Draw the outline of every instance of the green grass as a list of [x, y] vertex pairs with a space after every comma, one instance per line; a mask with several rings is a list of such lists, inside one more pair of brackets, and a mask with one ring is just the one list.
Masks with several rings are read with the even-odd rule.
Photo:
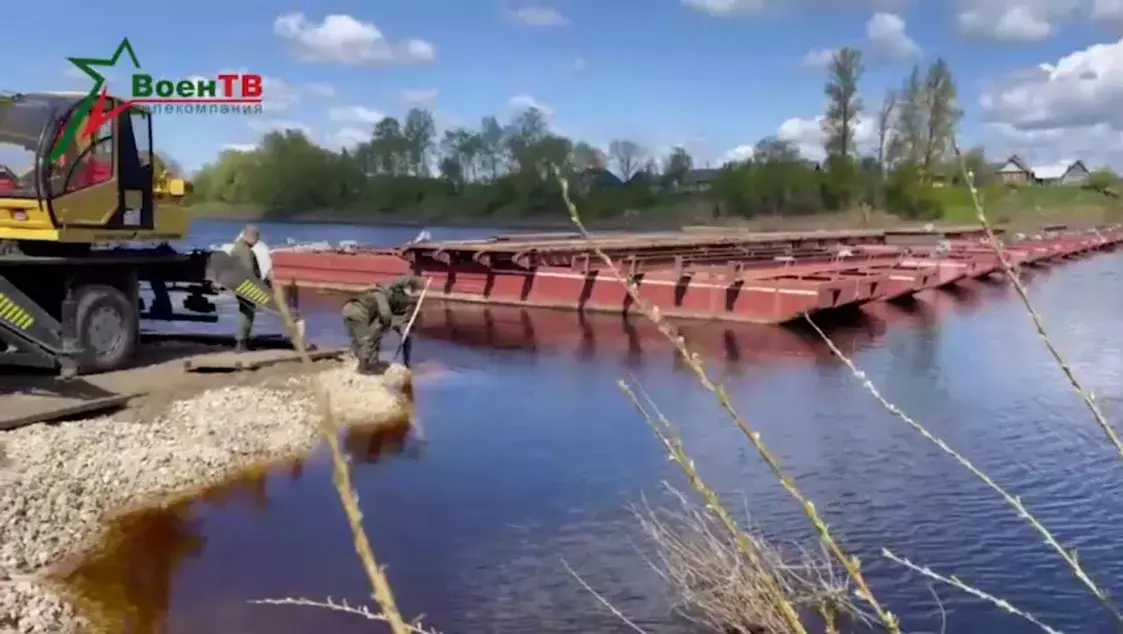
[[[1089, 219], [1096, 216], [1105, 217], [1123, 211], [1123, 201], [1109, 197], [1096, 191], [1074, 186], [1026, 186], [1012, 187], [997, 184], [983, 191], [983, 203], [994, 220], [1016, 222], [1020, 219], [1039, 222]], [[949, 187], [935, 189], [937, 197], [944, 206], [943, 220], [956, 223], [973, 223], [977, 221], [970, 194], [965, 187]]]

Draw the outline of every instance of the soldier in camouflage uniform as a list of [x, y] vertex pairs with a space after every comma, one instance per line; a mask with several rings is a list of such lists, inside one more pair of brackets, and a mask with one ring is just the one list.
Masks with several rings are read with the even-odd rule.
[[[231, 254], [245, 269], [252, 272], [255, 279], [261, 278], [260, 265], [253, 251], [254, 246], [259, 238], [259, 232], [256, 226], [248, 225], [235, 241], [235, 245]], [[237, 297], [239, 315], [235, 338], [237, 351], [244, 352], [247, 348], [255, 317], [256, 308], [252, 302], [241, 297]]]
[[[402, 333], [416, 305], [409, 292], [419, 290], [422, 286], [420, 279], [413, 276], [407, 276], [388, 285], [375, 285], [347, 301], [341, 312], [344, 323], [350, 336], [352, 351], [359, 360], [358, 372], [365, 374], [373, 373], [379, 360], [381, 339], [388, 329]], [[407, 339], [403, 345], [404, 362], [409, 365], [409, 343]]]

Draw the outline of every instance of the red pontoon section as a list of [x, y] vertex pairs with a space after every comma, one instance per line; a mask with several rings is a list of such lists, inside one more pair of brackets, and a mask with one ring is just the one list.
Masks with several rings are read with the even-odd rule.
[[[1001, 263], [979, 228], [947, 228], [939, 230], [876, 230], [797, 233], [749, 233], [732, 230], [705, 230], [641, 234], [597, 234], [588, 239], [576, 234], [524, 234], [463, 241], [424, 241], [389, 250], [358, 248], [331, 250], [279, 249], [274, 255], [274, 276], [279, 282], [330, 290], [355, 290], [411, 272], [431, 278], [430, 296], [451, 301], [612, 312], [632, 310], [632, 300], [607, 267], [601, 254], [609, 257], [621, 273], [637, 283], [640, 295], [671, 317], [772, 324], [789, 321], [809, 313], [901, 297], [1001, 270]], [[1032, 236], [1007, 236], [1003, 251], [1014, 266], [1027, 266], [1079, 255], [1123, 242], [1123, 231], [1113, 226], [1078, 232], [1051, 226]]]

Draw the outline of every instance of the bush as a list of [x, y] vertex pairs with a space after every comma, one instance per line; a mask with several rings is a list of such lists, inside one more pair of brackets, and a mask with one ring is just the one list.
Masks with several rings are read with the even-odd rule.
[[922, 182], [914, 166], [902, 166], [891, 174], [885, 193], [886, 210], [905, 219], [916, 220], [932, 220], [940, 218], [943, 214], [945, 208], [931, 186]]

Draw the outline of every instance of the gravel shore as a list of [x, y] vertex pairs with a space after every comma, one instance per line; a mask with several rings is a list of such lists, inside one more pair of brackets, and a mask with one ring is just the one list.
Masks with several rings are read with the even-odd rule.
[[[161, 413], [139, 420], [125, 412], [120, 415], [51, 425], [36, 425], [0, 434], [0, 634], [68, 634], [85, 631], [88, 625], [52, 588], [46, 577], [52, 566], [90, 549], [99, 539], [104, 518], [138, 507], [170, 503], [204, 487], [220, 483], [251, 466], [301, 455], [318, 443], [319, 407], [307, 376], [290, 376], [256, 384], [211, 390], [170, 403]], [[319, 375], [328, 392], [337, 424], [371, 423], [401, 415], [410, 404], [401, 394], [408, 391], [409, 370], [395, 365], [382, 377], [357, 376], [351, 363], [331, 366]]]

